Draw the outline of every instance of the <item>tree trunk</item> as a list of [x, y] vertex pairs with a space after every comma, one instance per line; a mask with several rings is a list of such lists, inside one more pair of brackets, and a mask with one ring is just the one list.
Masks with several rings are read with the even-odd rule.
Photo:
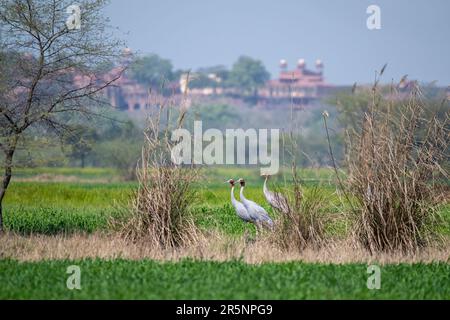
[[12, 170], [13, 158], [17, 143], [18, 137], [16, 136], [12, 138], [8, 148], [5, 153], [4, 170], [3, 176], [2, 183], [0, 187], [0, 233], [4, 232], [3, 231], [3, 212], [2, 208], [3, 200], [10, 182], [12, 175]]

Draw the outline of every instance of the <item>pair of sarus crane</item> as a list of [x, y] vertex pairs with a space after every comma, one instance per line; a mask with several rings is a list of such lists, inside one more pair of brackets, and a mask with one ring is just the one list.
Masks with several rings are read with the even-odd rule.
[[[249, 200], [244, 196], [245, 180], [241, 178], [237, 181], [240, 185], [240, 201], [236, 200], [234, 193], [235, 181], [231, 179], [227, 181], [231, 187], [231, 202], [239, 218], [245, 222], [253, 223], [257, 228], [266, 227], [272, 230], [273, 226], [273, 221], [265, 209], [253, 201]], [[267, 185], [268, 176], [266, 174], [263, 189], [263, 193], [267, 201], [271, 207], [283, 213], [287, 213], [289, 209], [286, 198], [279, 193], [273, 192], [268, 190]]]

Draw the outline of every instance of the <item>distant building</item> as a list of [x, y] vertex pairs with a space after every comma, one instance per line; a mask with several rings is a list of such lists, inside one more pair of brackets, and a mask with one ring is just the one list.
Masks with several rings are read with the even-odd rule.
[[[273, 102], [278, 103], [292, 101], [296, 104], [307, 104], [323, 96], [324, 94], [331, 86], [324, 81], [323, 72], [324, 67], [322, 61], [318, 60], [315, 63], [315, 71], [307, 69], [304, 59], [299, 59], [295, 70], [287, 70], [287, 63], [284, 59], [280, 61], [280, 66], [281, 70], [277, 79], [270, 80], [262, 87], [257, 90], [257, 99], [260, 104], [267, 104]], [[114, 82], [114, 86], [106, 88], [106, 97], [110, 104], [120, 110], [128, 111], [143, 110], [148, 109], [151, 105], [158, 104], [153, 99], [160, 99], [163, 97], [155, 93], [152, 94], [153, 98], [149, 96], [149, 89], [126, 75], [122, 74], [120, 78]], [[188, 89], [189, 94], [198, 98], [220, 96], [231, 96], [239, 98], [240, 91], [236, 88], [228, 88], [222, 87], [220, 79], [216, 79], [216, 87], [192, 88]], [[168, 84], [169, 88], [175, 95], [175, 100], [179, 100], [182, 94], [186, 92], [188, 82], [186, 75], [182, 75], [180, 81]], [[130, 49], [124, 49], [123, 65], [127, 65], [132, 60], [132, 53]], [[113, 78], [119, 71], [118, 66], [106, 74], [106, 78]], [[209, 78], [215, 75], [208, 75]]]
[[[127, 77], [124, 73], [118, 80], [114, 82], [114, 85], [107, 88], [105, 93], [108, 100], [110, 104], [120, 110], [129, 111], [149, 109], [149, 93], [147, 89], [136, 81]], [[112, 76], [118, 73], [114, 70], [107, 75]]]
[[278, 79], [269, 80], [267, 84], [262, 88], [258, 90], [258, 95], [261, 100], [280, 101], [292, 99], [294, 103], [307, 104], [321, 97], [327, 89], [332, 87], [324, 81], [323, 72], [324, 65], [321, 60], [316, 60], [315, 64], [316, 70], [313, 71], [306, 68], [306, 64], [304, 59], [299, 59], [297, 63], [296, 69], [288, 71], [287, 68], [287, 63], [284, 59], [280, 61], [280, 68], [281, 70]]
[[[118, 80], [114, 81], [113, 85], [106, 88], [105, 95], [108, 102], [114, 107], [120, 110], [127, 111], [133, 111], [146, 110], [150, 108], [150, 106], [162, 103], [163, 96], [155, 91], [151, 92], [150, 88], [141, 84], [132, 78], [128, 77], [126, 73], [123, 73]], [[105, 80], [113, 80], [121, 71], [123, 67], [128, 66], [134, 56], [130, 48], [125, 48], [123, 52], [122, 66], [114, 68], [105, 75]], [[177, 93], [179, 93], [178, 85], [173, 83], [167, 84], [167, 88]]]

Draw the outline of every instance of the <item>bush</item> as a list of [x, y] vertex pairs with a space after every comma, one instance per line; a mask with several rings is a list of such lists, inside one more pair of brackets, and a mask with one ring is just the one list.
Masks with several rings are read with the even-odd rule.
[[[136, 171], [139, 186], [134, 195], [131, 205], [131, 218], [122, 226], [122, 233], [125, 238], [134, 241], [141, 240], [148, 241], [151, 247], [164, 248], [171, 248], [184, 245], [195, 239], [197, 230], [188, 209], [194, 198], [194, 191], [193, 186], [198, 176], [198, 170], [191, 166], [184, 167], [176, 164], [171, 160], [171, 152], [173, 143], [170, 139], [170, 134], [172, 123], [171, 118], [172, 106], [161, 105], [158, 112], [149, 116], [149, 123], [145, 133], [145, 140], [139, 165]], [[185, 109], [181, 105], [181, 110], [174, 128], [181, 128], [185, 115]], [[161, 126], [163, 114], [167, 114], [166, 125]]]
[[361, 131], [348, 131], [347, 148], [347, 164], [349, 172], [348, 189], [352, 199], [358, 201], [356, 234], [359, 241], [372, 252], [397, 250], [414, 251], [428, 243], [432, 239], [434, 226], [438, 220], [436, 208], [442, 196], [436, 187], [440, 175], [449, 178], [442, 165], [445, 160], [449, 145], [449, 114], [447, 109], [445, 117], [438, 118], [435, 113], [429, 114], [421, 96], [419, 88], [414, 88], [409, 99], [394, 109], [392, 103], [378, 92], [376, 86], [374, 86], [372, 103], [364, 114]]

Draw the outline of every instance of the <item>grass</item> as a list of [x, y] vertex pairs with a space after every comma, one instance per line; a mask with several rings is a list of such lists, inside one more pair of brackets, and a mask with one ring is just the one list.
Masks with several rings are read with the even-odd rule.
[[26, 182], [13, 182], [9, 189], [5, 201], [5, 211], [4, 222], [7, 229], [25, 234], [31, 233], [55, 234], [60, 232], [67, 233], [76, 231], [89, 232], [106, 229], [109, 218], [120, 214], [119, 205], [126, 202], [128, 196], [131, 192], [134, 185], [128, 183], [94, 184]]
[[88, 207], [99, 208], [108, 208], [116, 203], [126, 201], [132, 190], [137, 185], [133, 183], [79, 183], [67, 182], [63, 183], [43, 182], [12, 182], [8, 190], [5, 200], [5, 205], [16, 205], [36, 207], [44, 207], [48, 206], [63, 207], [71, 207], [84, 208]]
[[50, 207], [38, 208], [19, 207], [9, 208], [4, 220], [5, 225], [8, 230], [17, 232], [23, 234], [39, 233], [48, 235], [62, 233], [71, 233], [77, 231], [91, 233], [98, 230], [106, 229], [108, 225], [108, 218], [115, 215], [114, 210], [88, 209], [66, 208], [54, 208]]
[[[90, 232], [106, 229], [109, 217], [120, 215], [120, 205], [127, 202], [132, 191], [137, 185], [133, 183], [86, 183], [82, 184], [69, 182], [62, 183], [42, 182], [13, 182], [8, 191], [5, 201], [5, 225], [8, 230], [23, 233], [35, 233], [54, 234], [60, 232], [66, 233], [75, 231]], [[216, 183], [207, 187], [197, 186], [198, 200], [192, 204], [191, 209], [197, 224], [204, 230], [215, 229], [231, 235], [242, 234], [246, 228], [252, 230], [254, 226], [246, 226], [236, 215], [230, 201], [229, 186]], [[267, 204], [264, 198], [259, 184], [255, 183], [245, 189], [248, 198], [262, 204], [273, 216], [273, 212]], [[331, 187], [325, 187], [330, 199], [330, 212], [336, 212], [339, 201]]]
[[[22, 262], [11, 260], [0, 260], [0, 299], [450, 299], [450, 265], [445, 263], [388, 265], [381, 267], [381, 288], [377, 290], [369, 290], [366, 285], [368, 276], [366, 264], [347, 264], [343, 265], [325, 264], [311, 264], [295, 262], [278, 264], [270, 263], [258, 265], [251, 265], [238, 261], [220, 262], [202, 262], [186, 260], [177, 263], [169, 262], [114, 260], [87, 259], [76, 261], [60, 260], [56, 261]], [[66, 268], [71, 265], [78, 265], [81, 271], [81, 290], [67, 290], [66, 285], [67, 276]]]
[[[126, 203], [137, 183], [113, 182], [99, 182], [99, 178], [109, 174], [109, 170], [85, 169], [25, 169], [23, 175], [30, 177], [43, 174], [67, 175], [82, 177], [80, 181], [65, 182], [13, 181], [5, 199], [5, 225], [7, 230], [11, 230], [28, 236], [15, 235], [19, 240], [10, 239], [8, 245], [0, 243], [0, 252], [7, 249], [10, 253], [22, 250], [31, 257], [39, 257], [37, 262], [19, 262], [6, 257], [15, 255], [4, 255], [0, 262], [0, 299], [359, 299], [450, 299], [450, 263], [429, 263], [387, 264], [382, 267], [381, 290], [368, 290], [366, 286], [367, 276], [367, 264], [344, 260], [346, 264], [323, 264], [299, 262], [288, 262], [276, 263], [266, 261], [286, 261], [285, 255], [277, 256], [277, 251], [270, 252], [275, 258], [267, 258], [268, 250], [263, 244], [246, 247], [245, 259], [239, 245], [235, 249], [226, 243], [220, 244], [224, 255], [232, 257], [225, 262], [183, 260], [179, 262], [158, 262], [147, 258], [158, 259], [143, 249], [116, 242], [112, 239], [106, 239], [101, 246], [97, 231], [107, 230], [109, 218], [120, 213], [119, 204]], [[214, 168], [207, 172], [204, 184], [197, 185], [198, 201], [190, 206], [196, 222], [203, 230], [218, 231], [228, 235], [241, 237], [246, 229], [254, 233], [253, 227], [239, 221], [230, 203], [229, 187], [223, 182], [228, 178], [245, 177], [249, 183], [246, 192], [247, 197], [261, 204], [274, 215], [262, 196], [262, 181], [257, 170]], [[341, 202], [332, 183], [323, 182], [320, 187], [327, 195], [326, 213], [339, 215]], [[82, 268], [81, 291], [71, 291], [66, 288], [66, 268], [74, 263]], [[309, 176], [307, 188], [318, 183], [313, 179], [326, 180], [330, 170], [322, 169], [317, 171], [305, 171], [302, 177]], [[441, 210], [446, 222], [439, 231], [450, 236], [450, 205], [444, 205]], [[95, 253], [91, 257], [104, 257], [104, 259], [62, 260], [83, 257], [81, 245], [88, 245]], [[339, 223], [328, 228], [332, 234], [344, 234], [347, 228]], [[318, 261], [312, 258], [315, 254], [304, 252], [301, 259], [307, 261]], [[335, 256], [334, 248], [325, 255]], [[123, 260], [116, 257], [125, 257], [139, 260]], [[204, 250], [218, 250], [212, 245]], [[89, 236], [79, 235], [81, 233], [93, 233]], [[71, 255], [68, 250], [80, 251]], [[39, 234], [50, 235], [41, 239]], [[256, 264], [245, 263], [259, 260]], [[198, 253], [201, 260], [204, 253]], [[44, 256], [51, 260], [42, 260]], [[105, 254], [109, 249], [111, 254]]]
[[110, 168], [85, 168], [63, 167], [54, 167], [50, 168], [46, 167], [39, 167], [35, 168], [14, 168], [14, 178], [28, 178], [37, 176], [42, 175], [47, 175], [74, 176], [78, 178], [92, 179], [97, 178], [109, 178], [113, 176], [117, 176], [118, 174], [117, 170]]
[[[119, 205], [127, 202], [133, 189], [137, 187], [137, 183], [121, 182], [106, 183], [90, 182], [29, 182], [13, 181], [6, 195], [4, 204], [5, 222], [6, 229], [26, 234], [31, 233], [56, 234], [56, 233], [85, 232], [89, 233], [107, 228], [109, 218], [120, 214]], [[217, 230], [230, 235], [241, 235], [245, 229], [253, 230], [252, 226], [243, 224], [236, 215], [230, 201], [229, 187], [223, 182], [230, 177], [247, 177], [246, 197], [262, 204], [273, 217], [275, 215], [264, 199], [262, 192], [262, 180], [257, 171], [240, 168], [212, 168], [206, 175], [206, 183], [197, 185], [198, 200], [190, 206], [196, 222], [203, 230]], [[83, 169], [72, 168], [44, 169], [29, 169], [36, 175], [45, 172], [52, 174], [64, 172], [70, 175], [80, 174], [83, 178], [90, 175], [94, 178], [110, 170], [89, 168]], [[322, 183], [321, 188], [327, 195], [327, 205], [326, 212], [338, 215], [342, 205], [333, 185]], [[442, 207], [442, 213], [447, 223], [442, 225], [441, 232], [450, 235], [450, 205]], [[345, 232], [345, 224], [337, 220], [334, 225], [326, 227], [331, 234], [341, 234]], [[318, 170], [303, 170], [304, 176], [313, 177], [316, 171], [319, 177], [326, 177], [331, 171], [327, 169]]]

